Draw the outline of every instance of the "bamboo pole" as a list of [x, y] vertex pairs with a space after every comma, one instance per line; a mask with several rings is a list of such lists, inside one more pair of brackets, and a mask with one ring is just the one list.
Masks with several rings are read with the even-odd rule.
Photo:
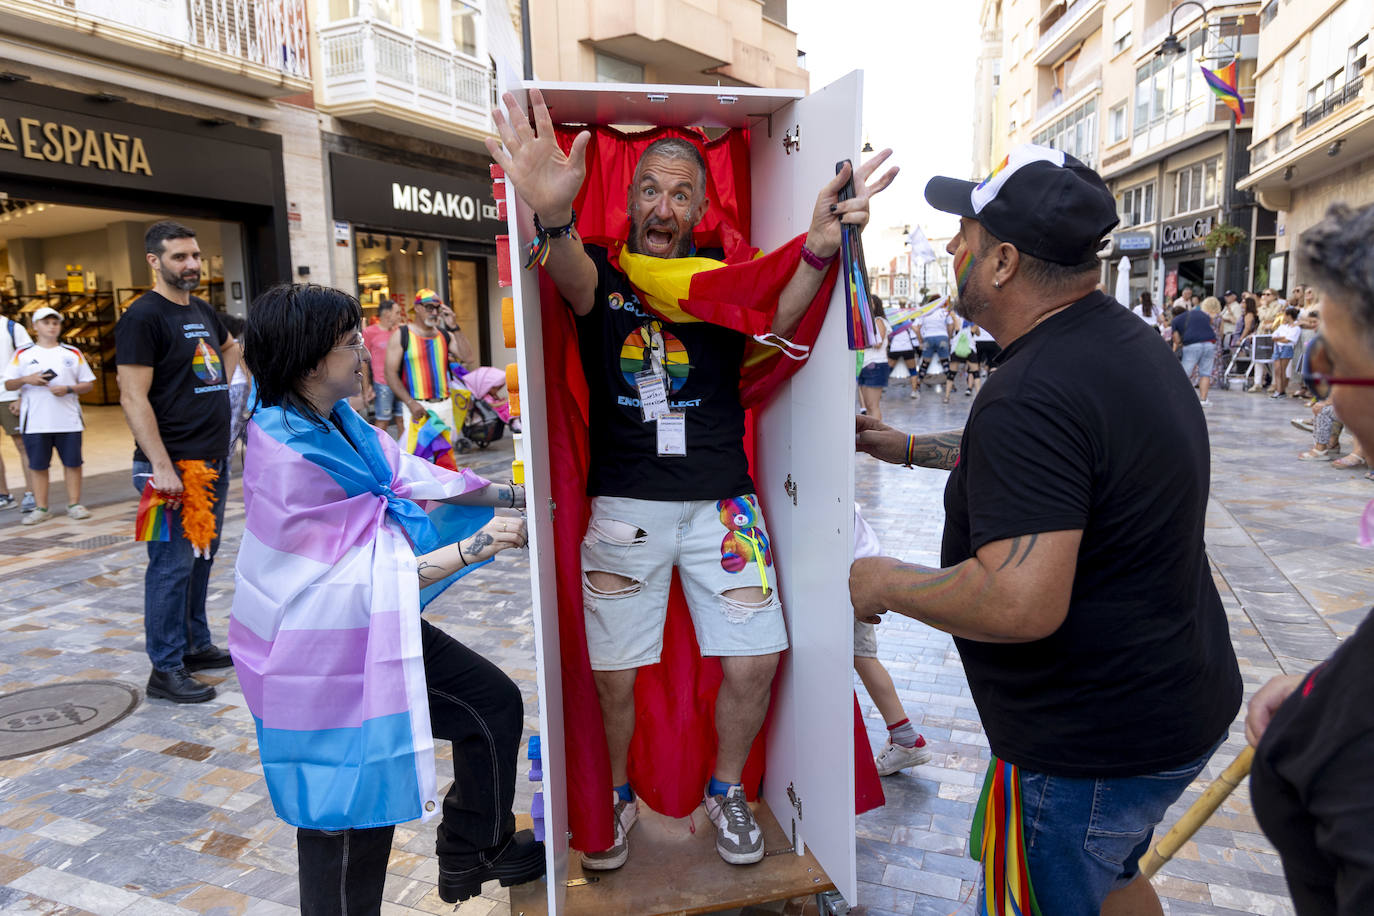
[[1139, 872], [1148, 880], [1154, 876], [1159, 870], [1208, 819], [1250, 771], [1253, 757], [1253, 748], [1247, 744], [1239, 755], [1203, 793], [1159, 842], [1139, 860]]

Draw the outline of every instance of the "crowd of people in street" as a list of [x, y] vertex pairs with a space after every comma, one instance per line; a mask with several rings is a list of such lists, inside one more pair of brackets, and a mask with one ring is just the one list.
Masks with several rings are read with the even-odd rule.
[[[1221, 746], [1242, 705], [1242, 678], [1204, 542], [1211, 463], [1206, 411], [1219, 387], [1308, 401], [1310, 412], [1290, 421], [1314, 440], [1298, 459], [1364, 469], [1374, 420], [1374, 208], [1337, 207], [1298, 241], [1297, 264], [1312, 286], [1208, 296], [1188, 285], [1167, 305], [1145, 293], [1124, 309], [1099, 288], [1099, 247], [1118, 221], [1116, 201], [1097, 172], [1062, 151], [1025, 144], [981, 184], [937, 176], [925, 186], [929, 205], [956, 217], [953, 300], [930, 296], [895, 324], [873, 296], [878, 342], [857, 354], [856, 450], [880, 462], [948, 470], [941, 562], [931, 568], [888, 555], [856, 504], [852, 568], [853, 666], [889, 731], [873, 765], [886, 777], [932, 757], [877, 655], [882, 615], [898, 613], [952, 635], [993, 754], [983, 797], [1022, 818], [980, 820], [981, 893], [991, 910], [1081, 915], [1161, 913], [1155, 890], [1137, 867], [1162, 819]], [[473, 570], [527, 544], [524, 487], [453, 466], [472, 398], [514, 423], [498, 382], [436, 291], [381, 301], [370, 324], [353, 295], [308, 283], [272, 287], [236, 319], [193, 295], [203, 268], [195, 231], [170, 220], [149, 227], [144, 248], [155, 285], [121, 314], [115, 333], [120, 403], [135, 441], [131, 477], [147, 552], [143, 603], [149, 698], [203, 704], [217, 693], [196, 671], [234, 667], [254, 724], [275, 812], [296, 830], [302, 913], [377, 912], [396, 824], [435, 814], [439, 896], [449, 903], [544, 875], [545, 845], [514, 822], [515, 771], [525, 717], [520, 691], [504, 671], [419, 616], [425, 604]], [[665, 624], [675, 601], [692, 619], [695, 653], [721, 670], [707, 723], [711, 773], [687, 792], [710, 818], [720, 859], [741, 867], [764, 859], [763, 834], [750, 803], [761, 777], [749, 767], [789, 639], [770, 540], [750, 468], [745, 413], [775, 388], [741, 385], [751, 370], [785, 378], [798, 367], [758, 348], [810, 347], [833, 283], [843, 226], [865, 226], [871, 200], [897, 177], [885, 152], [819, 180], [814, 216], [805, 234], [758, 260], [692, 243], [708, 207], [709, 171], [698, 142], [670, 133], [633, 149], [625, 199], [581, 201], [592, 131], [561, 146], [539, 91], [531, 90], [529, 118], [508, 94], [487, 149], [532, 215], [541, 268], [556, 289], [586, 399], [585, 472], [555, 494], [579, 544], [562, 576], [583, 626], [573, 648], [591, 715], [581, 720], [568, 690], [569, 740], [590, 748], [569, 788], [570, 823], [583, 870], [615, 871], [628, 862], [647, 774], [672, 780], [670, 761], [631, 761], [672, 685], [661, 682]], [[1374, 713], [1366, 701], [1374, 627], [1368, 620], [1319, 668], [1269, 682], [1250, 702], [1245, 732], [1257, 750], [1250, 794], [1301, 915], [1367, 912], [1374, 904], [1374, 844], [1364, 777], [1374, 759]], [[0, 329], [0, 417], [24, 467], [25, 495], [0, 492], [0, 510], [21, 504], [25, 526], [49, 520], [52, 454], [63, 464], [67, 517], [83, 520], [81, 403], [95, 378], [81, 350], [61, 343], [62, 314], [48, 307]], [[746, 318], [699, 319], [662, 294], [665, 263], [692, 256], [756, 295]], [[212, 635], [205, 604], [238, 448], [246, 512], [226, 649]], [[971, 409], [963, 428], [914, 436], [883, 422], [882, 398], [899, 363], [917, 401], [931, 375], [944, 405], [962, 389]], [[616, 243], [580, 237], [575, 203], [625, 214], [628, 234]], [[456, 778], [444, 794], [435, 786], [433, 737], [453, 742]], [[1034, 896], [995, 865], [1023, 856]]]

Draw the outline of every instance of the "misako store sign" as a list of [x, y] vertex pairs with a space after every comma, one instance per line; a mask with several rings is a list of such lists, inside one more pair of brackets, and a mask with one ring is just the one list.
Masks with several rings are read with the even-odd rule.
[[0, 98], [0, 172], [46, 180], [60, 180], [161, 192], [199, 188], [212, 178], [217, 198], [272, 205], [272, 154], [266, 149], [218, 138], [135, 123], [95, 117], [88, 114]]
[[491, 193], [492, 184], [476, 177], [435, 172], [333, 152], [330, 159], [334, 217], [362, 226], [442, 237], [490, 241], [508, 230], [505, 221], [498, 218], [498, 210]]

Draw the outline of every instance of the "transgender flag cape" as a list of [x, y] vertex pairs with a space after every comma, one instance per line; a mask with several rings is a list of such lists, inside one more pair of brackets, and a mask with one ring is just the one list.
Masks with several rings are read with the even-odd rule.
[[[442, 807], [437, 793], [420, 628], [421, 605], [415, 557], [467, 536], [491, 518], [493, 509], [439, 505], [428, 513], [417, 501], [440, 500], [487, 486], [487, 481], [467, 470], [457, 474], [400, 451], [394, 442], [340, 400], [332, 416], [348, 435], [281, 407], [257, 408], [249, 425], [243, 482], [247, 523], [238, 554], [229, 644], [239, 681], [256, 726], [263, 771], [277, 815], [293, 826], [333, 830], [389, 825], [430, 816]], [[430, 587], [427, 601], [442, 589]]]

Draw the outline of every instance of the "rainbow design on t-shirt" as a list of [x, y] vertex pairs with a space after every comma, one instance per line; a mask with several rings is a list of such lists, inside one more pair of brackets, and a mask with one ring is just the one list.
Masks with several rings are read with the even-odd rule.
[[202, 338], [198, 343], [192, 359], [192, 369], [197, 378], [204, 382], [213, 384], [223, 380], [222, 364], [219, 355]]
[[441, 333], [427, 338], [410, 332], [404, 357], [404, 379], [409, 389], [411, 397], [418, 399], [432, 399], [448, 397], [447, 366], [448, 360], [447, 347]]
[[658, 321], [651, 321], [629, 333], [623, 344], [620, 355], [620, 368], [628, 385], [637, 390], [635, 373], [653, 369], [656, 363], [667, 377], [670, 393], [677, 393], [686, 383], [691, 367], [685, 346]]

